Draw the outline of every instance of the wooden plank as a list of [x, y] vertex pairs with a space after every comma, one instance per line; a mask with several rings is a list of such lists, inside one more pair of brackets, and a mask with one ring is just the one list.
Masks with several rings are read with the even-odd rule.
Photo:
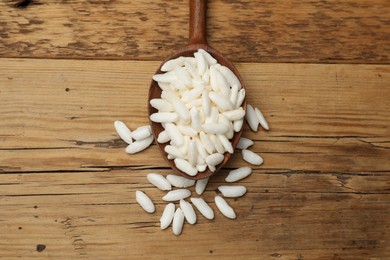
[[[243, 0], [233, 1], [218, 0], [209, 2], [208, 27], [209, 43], [234, 61], [249, 62], [290, 62], [353, 63], [389, 63], [390, 57], [389, 1], [383, 0], [314, 1], [310, 0], [299, 1], [295, 0], [281, 1], [249, 1]], [[79, 0], [63, 1], [51, 1], [33, 0], [28, 6], [16, 7], [17, 0], [0, 1], [1, 18], [0, 25], [0, 57], [71, 58], [161, 60], [179, 47], [186, 44], [188, 32], [188, 1], [161, 1], [135, 0], [130, 3], [124, 0], [112, 1], [83, 1]]]
[[[0, 131], [1, 143], [0, 172], [62, 171], [106, 171], [119, 166], [136, 168], [157, 167], [164, 165], [155, 145], [142, 154], [130, 156], [124, 153], [125, 143], [118, 139], [113, 126], [114, 120], [124, 120], [132, 129], [148, 123], [146, 108], [148, 88], [154, 69], [158, 66], [158, 62], [51, 60], [0, 59], [0, 83], [1, 87], [0, 104]], [[254, 64], [238, 63], [238, 67], [245, 81], [249, 103], [260, 107], [270, 122], [272, 131], [253, 133], [246, 127], [244, 135], [256, 141], [253, 150], [262, 154], [266, 162], [264, 166], [270, 171], [318, 171], [347, 173], [382, 172], [390, 170], [389, 155], [390, 112], [388, 102], [390, 91], [388, 87], [389, 67], [374, 65], [309, 65], [287, 64]], [[235, 167], [242, 163], [239, 155], [227, 167]], [[141, 161], [145, 156], [149, 157], [148, 162]], [[283, 165], [279, 164], [283, 157]]]
[[[164, 193], [154, 188], [146, 182], [145, 174], [150, 171], [130, 170], [114, 170], [108, 173], [79, 173], [23, 174], [0, 175], [2, 186], [0, 197], [2, 211], [0, 215], [2, 238], [0, 245], [0, 256], [8, 259], [44, 256], [59, 259], [66, 259], [79, 257], [108, 259], [113, 258], [119, 259], [140, 258], [146, 255], [152, 259], [162, 257], [188, 257], [199, 259], [206, 257], [217, 257], [225, 259], [297, 259], [311, 259], [320, 257], [324, 259], [347, 259], [353, 256], [384, 259], [389, 257], [390, 212], [387, 206], [390, 202], [389, 177], [375, 180], [383, 187], [370, 195], [370, 189], [360, 189], [352, 184], [364, 185], [373, 178], [368, 176], [354, 176], [347, 180], [327, 174], [296, 174], [289, 176], [282, 174], [264, 174], [258, 171], [243, 182], [250, 191], [242, 198], [228, 200], [237, 212], [238, 218], [234, 221], [223, 218], [212, 202], [215, 190], [223, 181], [224, 173], [212, 179], [204, 196], [216, 213], [215, 220], [209, 221], [198, 215], [198, 225], [185, 225], [183, 235], [175, 238], [170, 229], [160, 232], [159, 219], [165, 204], [161, 199]], [[135, 203], [134, 192], [140, 188], [152, 197], [156, 204], [157, 210], [155, 214], [148, 215]], [[38, 243], [47, 246], [43, 252], [36, 252]], [[159, 171], [165, 175], [169, 171]]]
[[[360, 173], [364, 174], [386, 172], [390, 170], [389, 159], [390, 153], [388, 148], [377, 147], [370, 144], [370, 142], [376, 143], [375, 139], [368, 141], [362, 141], [350, 139], [340, 141], [336, 138], [328, 139], [324, 142], [319, 137], [306, 140], [293, 141], [289, 139], [276, 139], [270, 138], [257, 140], [252, 150], [260, 154], [265, 160], [264, 167], [271, 172], [328, 172], [336, 172], [341, 174]], [[97, 146], [89, 146], [50, 148], [9, 148], [1, 149], [0, 169], [2, 173], [14, 172], [61, 171], [108, 171], [117, 167], [128, 167], [136, 169], [168, 167], [164, 162], [155, 144], [141, 154], [131, 155], [124, 154], [124, 147], [108, 146], [104, 148], [99, 147], [101, 141], [97, 141]], [[236, 150], [236, 154], [225, 167], [232, 168], [245, 165], [242, 161], [240, 152]], [[389, 142], [388, 137], [385, 142]]]
[[[0, 242], [0, 257], [8, 259], [49, 257], [57, 259], [82, 258], [118, 259], [141, 258], [147, 255], [151, 259], [190, 257], [196, 259], [211, 257], [226, 259], [349, 259], [356, 257], [384, 259], [390, 257], [390, 229], [389, 208], [390, 198], [388, 177], [381, 179], [383, 190], [371, 194], [350, 185], [354, 183], [362, 185], [369, 179], [365, 176], [354, 176], [345, 181], [328, 174], [266, 174], [256, 171], [242, 183], [248, 187], [249, 192], [242, 198], [228, 200], [237, 212], [238, 218], [234, 221], [224, 218], [217, 210], [213, 202], [216, 187], [223, 183], [224, 173], [212, 179], [203, 197], [209, 202], [216, 215], [215, 220], [209, 222], [200, 215], [196, 226], [186, 224], [180, 237], [173, 236], [171, 229], [160, 231], [159, 219], [165, 204], [161, 199], [164, 193], [147, 183], [145, 176], [149, 171], [120, 169], [106, 173], [0, 174], [1, 191], [0, 198], [2, 208], [0, 215], [2, 238]], [[157, 212], [148, 216], [135, 202], [134, 191], [141, 188], [152, 197], [156, 204]], [[45, 245], [45, 249], [40, 253], [35, 249], [38, 244]]]

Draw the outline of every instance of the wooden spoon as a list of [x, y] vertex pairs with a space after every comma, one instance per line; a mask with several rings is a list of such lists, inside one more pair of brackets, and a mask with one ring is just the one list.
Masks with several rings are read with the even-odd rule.
[[[193, 54], [201, 48], [208, 52], [216, 59], [218, 63], [227, 67], [238, 77], [243, 88], [242, 79], [237, 70], [231, 62], [220, 53], [209, 45], [208, 45], [206, 37], [206, 18], [207, 0], [190, 0], [189, 44], [181, 48], [162, 63], [155, 74], [165, 73], [161, 71], [162, 65], [169, 60], [182, 56], [193, 57]], [[177, 173], [189, 179], [201, 179], [209, 177], [219, 171], [222, 166], [226, 164], [231, 155], [227, 152], [225, 152], [223, 162], [216, 167], [216, 171], [212, 172], [207, 168], [205, 172], [200, 172], [195, 176], [190, 176], [178, 169], [175, 164], [174, 161], [167, 158], [167, 154], [164, 149], [168, 143], [161, 144], [157, 142], [157, 137], [164, 129], [160, 123], [156, 123], [150, 120], [150, 123], [154, 137], [161, 153], [171, 168]], [[148, 104], [148, 114], [150, 115], [158, 111], [150, 105], [150, 100], [156, 98], [161, 98], [162, 91], [157, 82], [152, 80], [149, 91]], [[230, 141], [232, 145], [235, 149], [242, 132], [242, 128], [241, 131], [235, 133], [233, 137]], [[244, 99], [242, 106], [245, 111], [246, 109], [246, 102]]]

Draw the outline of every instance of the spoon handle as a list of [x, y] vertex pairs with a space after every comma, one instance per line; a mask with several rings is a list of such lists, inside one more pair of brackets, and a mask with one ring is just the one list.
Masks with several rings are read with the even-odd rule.
[[189, 44], [207, 44], [206, 33], [206, 18], [207, 0], [190, 0], [190, 21], [189, 26], [190, 24], [189, 31]]

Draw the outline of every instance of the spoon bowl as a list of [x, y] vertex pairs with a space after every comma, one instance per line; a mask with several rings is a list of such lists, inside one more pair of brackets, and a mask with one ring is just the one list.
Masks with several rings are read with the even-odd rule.
[[[189, 44], [181, 48], [169, 57], [160, 65], [155, 74], [162, 74], [161, 68], [166, 61], [177, 58], [181, 56], [188, 57], [193, 57], [194, 53], [198, 51], [198, 49], [203, 49], [212, 55], [216, 59], [218, 63], [230, 69], [238, 78], [243, 89], [244, 87], [242, 79], [234, 65], [225, 57], [219, 52], [207, 44], [206, 33], [206, 16], [207, 0], [190, 0], [190, 27]], [[224, 153], [224, 159], [220, 164], [216, 166], [216, 170], [213, 172], [206, 168], [205, 172], [200, 172], [195, 176], [190, 176], [177, 168], [173, 160], [167, 158], [168, 154], [164, 151], [165, 147], [169, 143], [157, 143], [157, 137], [164, 129], [160, 123], [157, 123], [150, 120], [151, 128], [158, 147], [163, 157], [174, 171], [175, 172], [187, 178], [197, 180], [206, 178], [218, 172], [228, 161], [231, 154], [227, 152]], [[152, 80], [149, 91], [148, 104], [148, 114], [150, 119], [150, 115], [158, 111], [150, 105], [150, 100], [156, 98], [161, 98], [162, 91], [157, 82]], [[242, 128], [239, 132], [235, 132], [233, 137], [230, 141], [232, 144], [234, 150], [242, 133]], [[246, 112], [246, 100], [244, 99], [242, 106]]]

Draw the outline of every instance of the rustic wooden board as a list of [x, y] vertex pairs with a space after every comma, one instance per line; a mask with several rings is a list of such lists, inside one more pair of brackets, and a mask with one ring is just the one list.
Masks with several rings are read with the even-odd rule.
[[[209, 43], [234, 61], [257, 62], [383, 63], [390, 63], [390, 2], [385, 0], [353, 0], [343, 1], [297, 0], [275, 1], [269, 0], [255, 1], [239, 0], [235, 1], [215, 0], [209, 1], [208, 24]], [[179, 47], [187, 43], [188, 27], [188, 1], [162, 1], [134, 0], [130, 3], [125, 0], [83, 1], [77, 0], [61, 1], [57, 0], [49, 1], [35, 0], [26, 6], [14, 7], [20, 0], [0, 1], [0, 57], [76, 58], [161, 60]]]
[[[261, 64], [247, 63], [236, 64], [247, 86], [248, 102], [261, 108], [270, 124], [272, 131], [253, 133], [246, 128], [243, 134], [255, 140], [253, 150], [264, 156], [265, 164], [254, 168], [254, 173], [240, 183], [248, 187], [248, 193], [242, 198], [228, 200], [238, 213], [237, 221], [228, 220], [216, 212], [215, 221], [207, 221], [199, 215], [199, 223], [194, 226], [186, 225], [181, 236], [175, 237], [170, 230], [159, 231], [159, 218], [165, 204], [161, 199], [164, 193], [147, 184], [145, 175], [152, 171], [164, 174], [170, 173], [154, 145], [142, 153], [130, 156], [124, 153], [125, 144], [116, 136], [112, 122], [117, 119], [124, 120], [132, 129], [147, 123], [146, 98], [151, 76], [159, 63], [154, 61], [128, 61], [21, 59], [0, 58], [0, 65], [0, 219], [0, 257], [5, 259], [34, 258], [71, 259], [80, 258], [101, 259], [178, 258], [203, 259], [210, 256], [226, 259], [390, 259], [390, 125], [389, 88], [390, 66], [384, 65]], [[157, 213], [152, 215], [143, 212], [135, 202], [134, 193], [137, 188], [146, 191], [157, 204]], [[221, 184], [228, 170], [212, 179], [204, 196], [214, 209], [213, 198], [216, 188]], [[246, 165], [237, 153], [226, 168], [233, 168]]]
[[[121, 152], [125, 146], [118, 138], [112, 125], [115, 119], [126, 121], [131, 129], [148, 123], [146, 108], [149, 82], [159, 62], [111, 61], [44, 60], [1, 59], [0, 83], [3, 87], [1, 95], [0, 132], [3, 146], [0, 170], [4, 172], [14, 171], [67, 170], [87, 170], [91, 168], [121, 165], [134, 165], [143, 155], [128, 156]], [[390, 121], [388, 80], [390, 72], [388, 66], [368, 65], [305, 65], [283, 64], [237, 64], [248, 90], [248, 102], [261, 108], [272, 123], [272, 131], [254, 134], [247, 131], [246, 136], [268, 144], [256, 146], [256, 150], [269, 158], [266, 165], [272, 168], [280, 168], [279, 155], [283, 155], [286, 170], [351, 171], [388, 170]], [[147, 155], [161, 165], [160, 155], [154, 150]], [[69, 158], [52, 163], [57, 158]], [[308, 159], [313, 164], [305, 164]]]
[[[244, 182], [249, 191], [245, 197], [228, 201], [236, 209], [238, 216], [237, 220], [229, 220], [217, 213], [214, 221], [208, 221], [198, 215], [199, 221], [195, 226], [185, 225], [182, 236], [175, 237], [170, 230], [159, 231], [159, 218], [165, 205], [160, 198], [165, 194], [145, 182], [145, 175], [148, 171], [122, 169], [103, 173], [92, 173], [22, 174], [0, 175], [2, 186], [1, 202], [2, 238], [0, 245], [0, 256], [6, 259], [42, 257], [49, 257], [55, 259], [68, 259], [82, 257], [93, 259], [138, 259], [144, 257], [153, 259], [170, 258], [183, 258], [200, 259], [210, 256], [225, 259], [345, 259], [368, 258], [386, 259], [390, 256], [389, 233], [390, 196], [388, 191], [370, 193], [362, 192], [347, 186], [349, 181], [366, 182], [368, 178], [355, 176], [346, 181], [341, 178], [327, 174], [295, 174], [291, 175], [262, 173], [257, 171]], [[148, 215], [135, 203], [134, 194], [135, 189], [142, 189], [150, 195], [156, 203], [157, 209], [156, 214]], [[208, 187], [205, 197], [215, 211], [215, 206], [212, 202], [215, 188], [223, 182], [220, 174]], [[45, 251], [36, 252], [36, 245], [46, 245]], [[159, 171], [165, 174], [169, 171]]]

